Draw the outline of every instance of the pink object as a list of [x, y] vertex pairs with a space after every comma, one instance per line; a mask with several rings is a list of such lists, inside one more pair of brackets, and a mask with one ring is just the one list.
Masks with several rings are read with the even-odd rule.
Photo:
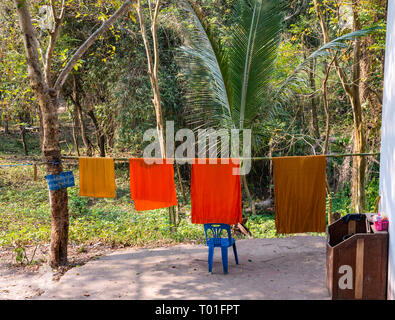
[[379, 231], [387, 231], [388, 229], [388, 220], [378, 220], [380, 221], [375, 221], [374, 224], [376, 230]]

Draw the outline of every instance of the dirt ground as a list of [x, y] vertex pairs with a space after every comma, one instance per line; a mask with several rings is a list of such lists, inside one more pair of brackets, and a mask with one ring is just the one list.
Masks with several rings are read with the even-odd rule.
[[208, 273], [207, 246], [187, 244], [150, 249], [136, 248], [123, 248], [113, 249], [99, 246], [75, 250], [71, 255], [72, 269], [52, 271], [45, 263], [35, 268], [18, 268], [3, 262], [0, 266], [0, 299], [124, 299], [143, 300], [166, 299], [184, 300], [193, 299], [232, 299], [241, 300], [256, 299], [261, 300], [294, 299], [323, 300], [330, 299], [325, 284], [325, 237], [297, 236], [278, 239], [246, 239], [237, 241], [239, 265], [235, 264], [232, 250], [229, 248], [229, 273], [223, 275], [220, 249], [216, 249], [214, 256], [213, 274]]

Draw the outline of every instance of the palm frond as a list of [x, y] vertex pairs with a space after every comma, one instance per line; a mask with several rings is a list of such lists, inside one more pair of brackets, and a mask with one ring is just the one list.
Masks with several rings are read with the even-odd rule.
[[280, 33], [282, 29], [283, 11], [284, 6], [281, 1], [269, 0], [254, 0], [246, 1], [240, 0], [239, 10], [236, 11], [240, 22], [233, 27], [233, 36], [230, 49], [229, 57], [232, 85], [234, 96], [232, 109], [235, 121], [239, 129], [246, 127], [251, 127], [251, 121], [260, 113], [267, 111], [270, 106], [270, 96], [269, 85], [274, 71], [274, 67], [273, 63], [275, 59], [280, 39]]
[[232, 89], [230, 83], [229, 67], [224, 48], [210, 26], [205, 20], [199, 6], [193, 0], [183, 0], [183, 8], [188, 14], [190, 23], [187, 30], [187, 44], [180, 48], [182, 53], [178, 58], [180, 64], [184, 69], [185, 75], [190, 86], [190, 90], [186, 96], [190, 114], [187, 117], [187, 121], [195, 128], [204, 126], [219, 127], [229, 127], [232, 123], [231, 107], [232, 99]]

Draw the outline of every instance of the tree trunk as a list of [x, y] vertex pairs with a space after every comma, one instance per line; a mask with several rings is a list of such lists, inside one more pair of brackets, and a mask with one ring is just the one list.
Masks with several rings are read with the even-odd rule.
[[[148, 0], [149, 9], [149, 13], [151, 21], [151, 32], [153, 40], [153, 54], [152, 54], [147, 35], [141, 1], [137, 0], [137, 12], [140, 26], [148, 63], [148, 73], [153, 93], [153, 103], [155, 110], [156, 120], [156, 124], [159, 142], [162, 155], [162, 158], [166, 158], [165, 132], [164, 128], [159, 87], [158, 69], [159, 65], [159, 54], [157, 34], [157, 22], [161, 1], [162, 0], [157, 0], [154, 8], [152, 8], [150, 0]], [[176, 212], [174, 207], [169, 207], [169, 219], [171, 232], [174, 232], [177, 224]]]
[[24, 151], [24, 153], [27, 157], [28, 154], [28, 150], [27, 147], [25, 133], [26, 135], [26, 130], [25, 126], [21, 125], [20, 127], [20, 131], [21, 139]]
[[43, 126], [43, 122], [41, 109], [39, 105], [37, 107], [39, 118], [39, 132], [40, 146], [41, 150], [43, 149], [44, 131]]
[[5, 116], [3, 122], [4, 120], [4, 126], [5, 134], [9, 134], [9, 126], [8, 119], [8, 115]]
[[[352, 80], [351, 88], [353, 93], [351, 98], [354, 118], [354, 153], [366, 153], [366, 143], [364, 133], [363, 113], [362, 106], [360, 88], [361, 64], [360, 66], [361, 56], [361, 47], [360, 40], [357, 38], [354, 45], [354, 50]], [[357, 156], [353, 158], [352, 185], [352, 206], [357, 213], [364, 213], [366, 204], [365, 185], [366, 163], [366, 158]], [[353, 31], [361, 30], [361, 26], [358, 15], [358, 6], [356, 2], [353, 2], [352, 6], [353, 10]]]
[[[13, 0], [18, 14], [23, 39], [28, 69], [30, 84], [40, 106], [43, 120], [43, 142], [42, 149], [44, 160], [47, 164], [47, 174], [58, 174], [62, 172], [61, 155], [59, 141], [58, 123], [57, 110], [58, 106], [57, 93], [53, 90], [49, 88], [45, 82], [38, 57], [37, 43], [37, 39], [35, 38], [27, 1], [19, 0]], [[67, 189], [62, 189], [57, 191], [49, 191], [49, 197], [52, 219], [51, 241], [50, 248], [50, 264], [54, 267], [67, 263], [67, 252], [68, 230], [68, 206]]]
[[[354, 44], [353, 63], [351, 81], [348, 80], [344, 71], [340, 66], [337, 57], [334, 58], [337, 73], [343, 88], [349, 99], [353, 111], [354, 129], [353, 131], [354, 145], [353, 153], [364, 153], [366, 149], [363, 124], [362, 107], [359, 88], [360, 82], [360, 64], [361, 54], [360, 41], [357, 37]], [[365, 157], [354, 157], [353, 161], [351, 185], [352, 197], [352, 207], [355, 212], [364, 212], [365, 208], [365, 185], [366, 163]], [[330, 41], [326, 24], [318, 0], [314, 0], [314, 3], [323, 34], [325, 44]], [[358, 13], [357, 3], [353, 2], [352, 6], [353, 12], [353, 32], [361, 29]]]
[[[49, 191], [49, 195], [52, 220], [50, 252], [50, 263], [53, 268], [59, 265], [63, 265], [67, 264], [67, 252], [68, 234], [69, 222], [68, 203], [67, 188], [54, 191]], [[58, 107], [57, 97], [50, 93], [41, 96], [39, 102], [42, 109], [43, 119], [43, 127], [44, 131], [43, 148], [44, 159], [47, 164], [47, 174], [60, 174], [63, 170], [61, 162], [61, 152], [59, 142], [59, 132], [57, 111]]]
[[86, 149], [86, 155], [91, 158], [93, 148], [92, 144], [90, 140], [87, 135], [85, 122], [84, 121], [81, 103], [80, 100], [80, 96], [78, 93], [79, 88], [78, 87], [78, 83], [75, 74], [73, 74], [73, 87], [72, 100], [74, 104], [77, 111], [78, 119], [80, 125], [81, 135], [84, 145]]
[[[365, 194], [365, 185], [366, 163], [366, 158], [364, 157], [358, 156], [353, 158], [352, 171], [352, 185], [351, 189], [352, 197], [352, 206], [355, 212], [359, 213], [363, 213], [365, 210], [366, 195]], [[354, 118], [354, 153], [365, 153], [365, 140], [363, 128], [362, 113], [362, 109], [359, 98], [353, 102]]]
[[183, 184], [182, 177], [178, 163], [175, 163], [176, 169], [177, 174], [180, 186], [182, 197], [183, 197], [184, 205], [186, 205], [188, 201], [187, 200], [187, 199], [185, 191]]
[[316, 92], [316, 87], [314, 75], [315, 67], [315, 60], [311, 60], [310, 63], [309, 78], [310, 82], [310, 86], [312, 90], [311, 103], [311, 111], [312, 117], [311, 124], [313, 135], [316, 139], [320, 139], [320, 135], [318, 123], [317, 109], [316, 96], [315, 98]]
[[328, 98], [327, 89], [327, 84], [334, 59], [333, 59], [329, 66], [325, 68], [325, 76], [322, 87], [323, 95], [323, 102], [326, 119], [325, 138], [324, 147], [324, 154], [328, 154], [329, 148], [330, 125], [330, 115]]
[[72, 135], [74, 144], [74, 148], [77, 155], [79, 158], [80, 154], [78, 140], [77, 134], [78, 120], [78, 114], [76, 109], [78, 108], [74, 107], [73, 109], [68, 108], [70, 115], [72, 119]]
[[248, 199], [250, 203], [250, 208], [253, 215], [256, 215], [255, 203], [252, 196], [250, 191], [248, 187], [246, 175], [242, 175], [242, 182]]
[[[58, 96], [66, 79], [77, 62], [96, 40], [121, 16], [131, 7], [134, 0], [126, 0], [123, 4], [109, 19], [105, 20], [99, 28], [78, 48], [62, 70], [54, 83], [54, 87], [51, 87], [51, 64], [56, 38], [59, 33], [65, 11], [65, 1], [61, 1], [61, 8], [59, 17], [55, 13], [55, 1], [51, 1], [50, 4], [54, 17], [55, 29], [50, 32], [50, 40], [47, 49], [47, 53], [43, 61], [44, 71], [42, 70], [40, 61], [38, 57], [38, 49], [39, 45], [37, 40], [29, 11], [29, 0], [13, 0], [18, 16], [22, 39], [23, 39], [29, 79], [31, 87], [40, 107], [43, 127], [43, 136], [42, 151], [48, 174], [60, 174], [63, 170], [61, 162], [61, 151], [59, 143], [59, 127], [57, 111], [58, 109]], [[69, 222], [67, 189], [61, 189], [56, 191], [49, 191], [49, 197], [52, 220], [51, 240], [50, 249], [50, 266], [57, 267], [67, 263], [67, 254], [68, 232]]]
[[79, 123], [80, 125], [81, 135], [84, 145], [86, 149], [86, 155], [91, 158], [92, 154], [93, 147], [91, 142], [87, 135], [85, 121], [84, 123], [84, 119], [81, 106], [78, 102], [76, 105], [77, 109]]
[[[351, 180], [351, 166], [352, 158], [350, 157], [345, 157], [343, 160], [342, 164], [340, 166], [338, 174], [338, 178], [335, 185], [334, 191], [335, 193], [343, 189], [345, 184]], [[352, 136], [352, 141], [350, 141], [350, 143], [346, 148], [346, 153], [352, 153], [353, 147], [353, 138]]]
[[100, 126], [94, 113], [93, 109], [91, 109], [87, 114], [91, 119], [95, 127], [95, 131], [97, 139], [98, 146], [100, 151], [100, 155], [101, 157], [105, 157], [105, 136]]

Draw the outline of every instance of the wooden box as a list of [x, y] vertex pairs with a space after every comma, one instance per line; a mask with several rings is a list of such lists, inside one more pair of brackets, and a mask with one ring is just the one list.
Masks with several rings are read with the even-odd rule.
[[388, 231], [376, 231], [373, 224], [365, 214], [362, 214], [359, 221], [350, 219], [348, 221], [347, 216], [340, 219], [328, 226], [327, 231], [326, 258], [326, 284], [332, 300], [355, 299], [385, 300], [387, 289], [388, 236]]

